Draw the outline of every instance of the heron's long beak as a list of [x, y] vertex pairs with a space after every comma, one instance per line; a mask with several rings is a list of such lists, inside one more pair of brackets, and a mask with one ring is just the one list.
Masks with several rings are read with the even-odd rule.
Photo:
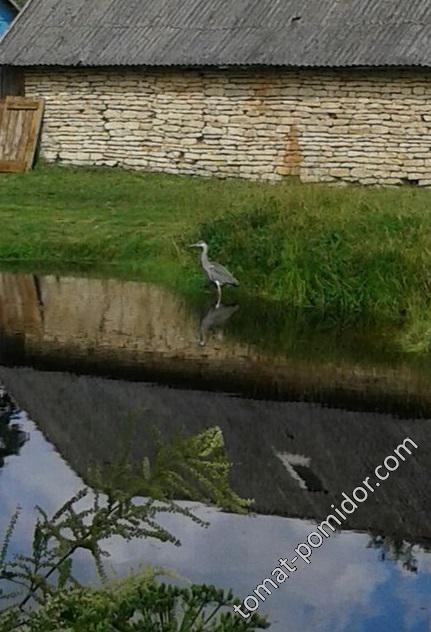
[[197, 247], [201, 247], [196, 243], [189, 245], [190, 248]]

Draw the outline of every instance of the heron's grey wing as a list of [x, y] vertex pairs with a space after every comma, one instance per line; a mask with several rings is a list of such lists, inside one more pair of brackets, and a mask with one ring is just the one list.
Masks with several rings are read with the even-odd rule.
[[213, 282], [218, 281], [222, 284], [233, 285], [238, 286], [239, 284], [238, 280], [231, 274], [229, 270], [222, 265], [215, 262], [211, 262], [210, 266], [210, 270], [211, 278]]

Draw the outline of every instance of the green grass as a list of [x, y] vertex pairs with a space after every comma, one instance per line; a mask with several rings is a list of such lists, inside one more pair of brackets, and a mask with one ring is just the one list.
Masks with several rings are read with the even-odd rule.
[[263, 199], [259, 187], [244, 183], [226, 182], [136, 173], [109, 169], [75, 169], [42, 167], [26, 175], [0, 175], [0, 218], [2, 229], [0, 236], [0, 262], [19, 267], [32, 266], [41, 269], [58, 268], [70, 271], [91, 271], [98, 274], [104, 271], [122, 276], [158, 281], [183, 288], [197, 279], [195, 259], [196, 252], [186, 249], [190, 239], [199, 235], [199, 226], [210, 218], [221, 217], [227, 209], [238, 214], [243, 208], [245, 199]]
[[409, 323], [410, 328], [402, 340], [415, 352], [422, 347], [424, 332], [430, 339], [431, 237], [431, 191], [410, 187], [395, 188], [335, 187], [301, 184], [296, 181], [269, 184], [138, 173], [109, 169], [78, 169], [41, 166], [30, 174], [0, 175], [0, 262], [2, 266], [45, 271], [91, 272], [159, 282], [184, 292], [193, 292], [201, 281], [195, 257], [186, 247], [191, 240], [203, 238], [209, 242], [212, 256], [229, 266], [240, 280], [242, 293], [282, 302], [291, 307], [319, 309], [334, 318], [362, 318]]

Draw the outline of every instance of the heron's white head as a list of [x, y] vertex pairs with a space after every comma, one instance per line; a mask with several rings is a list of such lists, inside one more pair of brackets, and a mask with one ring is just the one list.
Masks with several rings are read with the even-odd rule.
[[201, 240], [189, 246], [195, 248], [200, 248], [207, 251], [208, 247], [207, 243]]

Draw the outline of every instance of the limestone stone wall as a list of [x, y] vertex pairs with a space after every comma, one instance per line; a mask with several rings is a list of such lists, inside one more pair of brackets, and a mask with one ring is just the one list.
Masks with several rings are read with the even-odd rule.
[[46, 160], [78, 165], [105, 165], [182, 174], [274, 180], [293, 174], [312, 182], [359, 182], [365, 184], [396, 184], [408, 181], [421, 185], [431, 185], [431, 74], [425, 71], [379, 70], [369, 71], [217, 70], [211, 71], [127, 69], [28, 69], [26, 73], [26, 93], [30, 96], [43, 96], [47, 102], [42, 142], [42, 155]]

